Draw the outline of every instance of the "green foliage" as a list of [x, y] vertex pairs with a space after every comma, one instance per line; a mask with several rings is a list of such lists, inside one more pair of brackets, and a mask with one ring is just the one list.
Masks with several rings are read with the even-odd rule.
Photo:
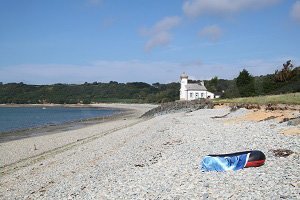
[[229, 99], [214, 99], [214, 102], [223, 103], [240, 103], [265, 105], [270, 103], [273, 104], [293, 104], [300, 105], [300, 94], [299, 92], [297, 93], [290, 93], [278, 95], [269, 95], [252, 97], [248, 97]]
[[208, 90], [209, 91], [214, 93], [218, 91], [217, 90], [219, 80], [217, 76], [216, 76], [209, 81], [205, 81], [205, 85]]
[[288, 60], [287, 62], [283, 64], [283, 68], [280, 71], [276, 70], [275, 73], [275, 80], [278, 82], [285, 82], [293, 78], [296, 74], [294, 70], [293, 69], [294, 66], [293, 65], [291, 62], [291, 60]]
[[240, 73], [238, 77], [236, 79], [236, 84], [239, 91], [241, 97], [255, 96], [254, 77], [245, 69], [243, 69]]
[[[141, 82], [119, 83], [115, 81], [107, 83], [94, 82], [92, 83], [85, 83], [80, 85], [70, 84], [36, 85], [27, 85], [23, 83], [12, 83], [4, 84], [0, 81], [0, 104], [6, 103], [29, 104], [49, 103], [68, 104], [75, 104], [80, 103], [87, 104], [99, 102], [141, 103], [158, 103], [174, 101], [179, 99], [179, 95], [180, 83], [175, 83], [163, 84], [157, 83], [149, 84]], [[278, 72], [264, 76], [252, 77], [246, 69], [242, 70], [238, 77], [232, 80], [219, 79], [217, 76], [210, 80], [204, 81], [207, 90], [221, 95], [222, 98], [232, 98], [265, 95], [273, 95], [300, 92], [300, 67], [293, 68], [289, 67], [292, 75], [286, 76], [285, 81], [278, 81]]]
[[292, 71], [293, 76], [283, 82], [276, 80], [276, 73], [263, 76], [254, 77], [250, 75], [250, 73], [246, 70], [241, 71], [238, 77], [232, 80], [217, 79], [216, 77], [208, 81], [205, 81], [205, 85], [209, 91], [222, 94], [221, 97], [224, 98], [233, 98], [250, 96], [267, 95], [272, 95], [290, 93], [300, 92], [300, 67], [295, 67]]
[[108, 102], [131, 103], [156, 103], [174, 101], [179, 98], [180, 83], [160, 84], [156, 84], [155, 86], [140, 82], [125, 83], [120, 83], [113, 81], [109, 83], [99, 83], [95, 82], [91, 83], [85, 83], [80, 85], [68, 84], [40, 85], [28, 85], [21, 83], [16, 83], [0, 84], [0, 103], [9, 103], [26, 104], [30, 103], [34, 104], [43, 103], [71, 104], [75, 104], [79, 103], [88, 104], [95, 102]]

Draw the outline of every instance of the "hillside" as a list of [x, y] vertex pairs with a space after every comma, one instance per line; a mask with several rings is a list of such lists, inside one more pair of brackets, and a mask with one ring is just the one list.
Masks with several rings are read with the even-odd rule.
[[[87, 104], [95, 102], [109, 102], [132, 103], [161, 103], [175, 101], [179, 99], [179, 95], [180, 83], [174, 83], [165, 84], [155, 83], [151, 84], [140, 82], [119, 83], [112, 81], [108, 83], [101, 83], [97, 82], [80, 84], [64, 84], [42, 85], [29, 85], [22, 83], [10, 83], [4, 84], [0, 82], [0, 104], [14, 103], [19, 104], [36, 104], [47, 103], [70, 104], [82, 103]], [[215, 77], [210, 80], [205, 80], [205, 87], [211, 92], [220, 94], [222, 98], [234, 98], [255, 96], [283, 94], [290, 93], [300, 92], [300, 66], [289, 71], [281, 71], [266, 75], [253, 77], [244, 69], [238, 77], [232, 80], [220, 79]]]
[[179, 83], [162, 84], [156, 83], [151, 85], [146, 83], [139, 82], [127, 83], [125, 84], [111, 81], [110, 83], [87, 83], [79, 85], [72, 84], [36, 85], [27, 85], [23, 83], [16, 83], [0, 84], [0, 104], [10, 103], [25, 104], [53, 103], [64, 104], [72, 104], [81, 103], [88, 104], [94, 102], [111, 102], [134, 103], [158, 103], [172, 101], [179, 97]]

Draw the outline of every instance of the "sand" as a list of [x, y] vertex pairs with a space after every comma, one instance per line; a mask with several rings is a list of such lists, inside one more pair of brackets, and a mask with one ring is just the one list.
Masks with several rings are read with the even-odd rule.
[[[61, 130], [59, 127], [60, 132], [54, 131], [50, 131], [50, 133], [36, 133], [37, 137], [31, 137], [19, 140], [16, 140], [3, 143], [0, 143], [0, 167], [6, 166], [19, 161], [36, 156], [41, 155], [46, 152], [55, 151], [59, 150], [60, 151], [65, 148], [69, 148], [70, 146], [79, 145], [85, 141], [83, 140], [90, 140], [96, 137], [100, 137], [112, 131], [126, 127], [130, 126], [142, 120], [143, 119], [138, 118], [144, 113], [150, 109], [156, 107], [156, 105], [144, 104], [92, 104], [88, 106], [95, 107], [100, 107], [109, 108], [111, 107], [124, 110], [123, 113], [118, 116], [112, 118], [101, 120], [97, 124], [82, 128], [68, 131]], [[49, 131], [46, 129], [41, 129], [42, 132]], [[73, 105], [76, 106], [83, 106], [81, 105]], [[46, 105], [49, 106], [54, 106], [52, 105]]]
[[[154, 105], [131, 105], [130, 107], [136, 110], [131, 116], [75, 130], [15, 141], [0, 144], [1, 162], [0, 199], [262, 199], [298, 199], [300, 187], [299, 170], [299, 159], [300, 145], [299, 134], [284, 135], [281, 131], [291, 128], [299, 129], [299, 125], [295, 126], [288, 126], [286, 122], [280, 123], [274, 118], [269, 118], [265, 120], [251, 120], [244, 116], [253, 115], [254, 111], [242, 109], [229, 113], [229, 108], [211, 109], [204, 109], [186, 113], [182, 112], [158, 116], [152, 118], [142, 119], [137, 117]], [[199, 165], [203, 157], [208, 154], [232, 153], [252, 149], [262, 150], [266, 155], [267, 159], [264, 166], [256, 168], [248, 168], [240, 171], [223, 173], [213, 172], [201, 172]], [[287, 157], [276, 157], [273, 152], [277, 149], [288, 149], [293, 153]], [[223, 116], [228, 114], [225, 118], [212, 118], [216, 116]], [[291, 115], [299, 116], [299, 112]], [[35, 143], [37, 151], [33, 149]]]

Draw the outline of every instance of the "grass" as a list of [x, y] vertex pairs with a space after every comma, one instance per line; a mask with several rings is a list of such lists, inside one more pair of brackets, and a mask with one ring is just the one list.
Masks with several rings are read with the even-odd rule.
[[269, 95], [265, 96], [249, 97], [242, 98], [224, 99], [214, 99], [214, 103], [246, 103], [264, 105], [271, 103], [269, 104], [285, 104], [296, 105], [300, 105], [300, 92], [296, 93], [292, 93], [277, 95]]

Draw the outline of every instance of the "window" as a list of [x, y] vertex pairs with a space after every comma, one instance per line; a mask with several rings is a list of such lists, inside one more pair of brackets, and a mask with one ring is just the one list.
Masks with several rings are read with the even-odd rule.
[[195, 93], [195, 98], [198, 99], [199, 97], [199, 93]]
[[193, 93], [190, 93], [190, 98], [193, 98]]
[[204, 98], [204, 93], [201, 93], [201, 98]]

